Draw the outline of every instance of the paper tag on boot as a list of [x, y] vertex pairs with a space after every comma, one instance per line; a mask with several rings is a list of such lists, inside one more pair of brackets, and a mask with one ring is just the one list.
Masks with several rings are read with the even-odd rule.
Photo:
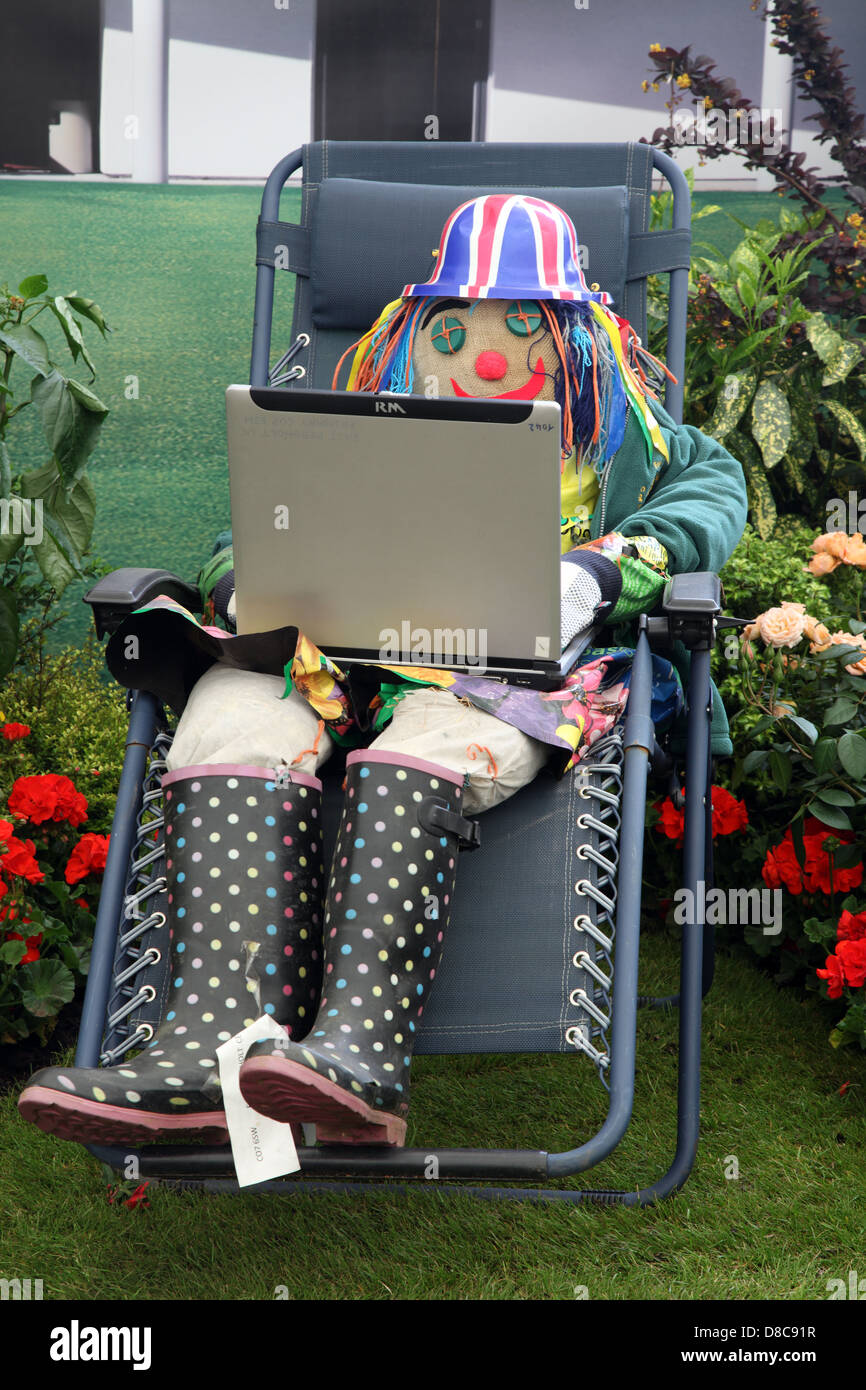
[[239, 1085], [239, 1072], [248, 1050], [255, 1041], [268, 1037], [285, 1041], [285, 1031], [269, 1017], [265, 1015], [216, 1049], [226, 1119], [239, 1187], [245, 1187], [283, 1176], [301, 1170], [290, 1124], [273, 1120], [258, 1113], [243, 1098]]

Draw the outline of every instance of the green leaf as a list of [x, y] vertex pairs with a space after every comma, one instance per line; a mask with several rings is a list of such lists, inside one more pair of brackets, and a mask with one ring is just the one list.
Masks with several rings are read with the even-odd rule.
[[754, 279], [745, 273], [737, 278], [736, 284], [738, 293], [743, 303], [749, 308], [753, 308], [756, 300], [756, 288]]
[[860, 845], [854, 843], [841, 846], [834, 854], [834, 866], [838, 868], [853, 868], [860, 864], [863, 851]]
[[831, 356], [826, 365], [826, 369], [821, 379], [822, 385], [826, 386], [836, 383], [845, 379], [856, 364], [862, 360], [862, 351], [854, 341], [843, 341], [838, 349]]
[[816, 744], [813, 753], [813, 764], [816, 773], [820, 775], [829, 771], [834, 767], [836, 758], [836, 740], [832, 738], [820, 738]]
[[22, 478], [22, 490], [27, 497], [43, 499], [53, 521], [65, 531], [65, 544], [71, 545], [76, 565], [87, 548], [91, 538], [95, 514], [95, 496], [92, 483], [86, 475], [82, 475], [67, 493], [55, 460], [51, 460], [47, 465], [24, 474]]
[[705, 432], [719, 441], [723, 440], [728, 431], [736, 425], [751, 400], [757, 381], [756, 373], [751, 369], [747, 368], [736, 373], [730, 373], [726, 377], [711, 420], [705, 427]]
[[73, 315], [70, 306], [63, 296], [56, 296], [49, 306], [60, 324], [68, 343], [74, 362], [80, 353], [95, 377], [95, 367], [86, 349], [80, 327]]
[[37, 297], [45, 292], [48, 286], [48, 282], [47, 277], [43, 274], [37, 274], [25, 278], [18, 286], [18, 294], [25, 299], [32, 299]]
[[774, 782], [783, 795], [787, 792], [792, 776], [792, 766], [790, 758], [773, 748], [769, 755], [770, 772]]
[[852, 827], [850, 820], [843, 810], [826, 802], [816, 799], [809, 803], [807, 809], [808, 813], [816, 818], [828, 827], [850, 831]]
[[839, 738], [837, 748], [839, 760], [846, 772], [857, 781], [866, 780], [866, 739], [861, 734], [849, 731]]
[[764, 766], [768, 759], [769, 755], [769, 751], [765, 749], [751, 750], [743, 760], [743, 771], [747, 776]]
[[80, 474], [93, 450], [104, 416], [80, 404], [65, 378], [55, 370], [47, 379], [34, 382], [30, 394], [39, 411], [47, 441], [67, 484]]
[[806, 487], [807, 479], [803, 467], [796, 459], [792, 458], [790, 452], [783, 457], [780, 463], [782, 474], [790, 487], [799, 494], [803, 493]]
[[[8, 517], [8, 530], [4, 530], [0, 525], [0, 565], [7, 563], [18, 551], [24, 543], [25, 538], [23, 530], [16, 523], [13, 527], [13, 516], [10, 510]], [[6, 500], [12, 501], [14, 494]]]
[[786, 206], [782, 205], [779, 209], [779, 221], [783, 232], [800, 231], [803, 229], [804, 223], [802, 216]]
[[67, 294], [65, 298], [67, 302], [75, 312], [92, 321], [103, 335], [111, 330], [107, 324], [100, 308], [93, 300], [76, 294]]
[[69, 378], [67, 384], [71, 392], [77, 401], [87, 409], [97, 414], [104, 415], [109, 413], [109, 408], [87, 387], [77, 382], [73, 378]]
[[12, 481], [11, 459], [6, 444], [0, 440], [0, 496], [5, 497], [11, 495]]
[[808, 720], [798, 715], [789, 714], [785, 716], [798, 727], [806, 736], [812, 744], [816, 743], [818, 736], [818, 731], [815, 725]]
[[26, 952], [26, 943], [23, 941], [14, 940], [12, 941], [5, 941], [0, 948], [0, 964], [8, 966], [16, 966], [20, 963], [22, 955]]
[[48, 354], [48, 345], [43, 337], [34, 329], [28, 325], [20, 324], [9, 324], [0, 331], [0, 341], [43, 377], [51, 376], [53, 369]]
[[824, 715], [824, 724], [849, 724], [858, 711], [858, 702], [846, 699], [844, 695], [839, 695]]
[[844, 340], [832, 327], [823, 313], [818, 312], [812, 314], [806, 321], [805, 330], [810, 343], [817, 354], [825, 363], [829, 363], [833, 357], [844, 344]]
[[839, 402], [831, 398], [822, 399], [821, 404], [834, 415], [842, 427], [854, 442], [859, 452], [861, 461], [866, 461], [866, 430], [850, 409]]
[[815, 661], [826, 661], [844, 659], [849, 662], [852, 655], [856, 655], [860, 659], [863, 655], [862, 648], [845, 644], [835, 644], [824, 650], [813, 654], [811, 659]]
[[59, 961], [39, 960], [21, 968], [22, 1002], [27, 1011], [36, 1018], [53, 1018], [63, 1005], [73, 998], [75, 987], [74, 977], [69, 969]]
[[753, 399], [751, 411], [752, 433], [761, 450], [765, 467], [771, 469], [785, 453], [791, 436], [792, 428], [791, 414], [786, 396], [772, 381], [765, 380], [760, 383]]
[[844, 790], [831, 787], [826, 787], [819, 790], [816, 794], [817, 798], [831, 805], [838, 806], [852, 806], [856, 804], [853, 796], [848, 792]]
[[19, 637], [19, 620], [15, 592], [8, 588], [0, 586], [0, 679], [4, 678], [12, 669], [17, 654]]
[[773, 533], [777, 518], [776, 506], [762, 460], [752, 440], [736, 428], [728, 432], [725, 442], [727, 449], [741, 464], [745, 474], [751, 518], [760, 537], [765, 540]]
[[820, 945], [829, 945], [836, 941], [837, 929], [835, 920], [822, 920], [815, 918], [809, 918], [803, 924], [803, 931], [809, 940]]
[[755, 278], [759, 275], [761, 268], [760, 259], [753, 248], [744, 240], [738, 244], [729, 259], [729, 266], [736, 277], [744, 271], [750, 271]]

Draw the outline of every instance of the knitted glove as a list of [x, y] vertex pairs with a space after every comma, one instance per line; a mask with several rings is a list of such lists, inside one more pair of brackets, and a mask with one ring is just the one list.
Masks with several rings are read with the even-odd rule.
[[653, 609], [659, 600], [669, 577], [670, 558], [666, 549], [656, 538], [649, 536], [627, 536], [613, 531], [580, 547], [566, 558], [576, 553], [597, 555], [615, 564], [619, 571], [621, 582], [614, 609], [607, 614], [610, 621], [625, 620]]
[[574, 637], [598, 620], [604, 620], [611, 613], [619, 598], [623, 579], [615, 562], [597, 551], [578, 548], [561, 557], [561, 624], [563, 650]]

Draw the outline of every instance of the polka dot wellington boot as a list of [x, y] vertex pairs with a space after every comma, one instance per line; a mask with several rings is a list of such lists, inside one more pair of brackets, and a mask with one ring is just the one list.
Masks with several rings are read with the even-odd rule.
[[52, 1068], [37, 1072], [21, 1095], [18, 1106], [24, 1117], [55, 1136], [87, 1143], [134, 1144], [194, 1137], [217, 1143], [228, 1141], [215, 1049], [265, 1012], [286, 1028], [289, 1036], [304, 1036], [313, 1021], [321, 984], [322, 948], [321, 782], [309, 775], [291, 772], [276, 782], [271, 769], [230, 765], [204, 765], [177, 770], [164, 776], [166, 869], [170, 921], [171, 977], [160, 1029], [146, 1050], [113, 1066], [95, 1069]]
[[478, 825], [459, 814], [463, 778], [446, 768], [404, 755], [370, 750], [348, 755], [346, 796], [326, 899], [324, 935], [325, 975], [319, 1012], [306, 1040], [256, 1042], [241, 1068], [241, 1094], [257, 1111], [277, 1120], [315, 1122], [319, 1142], [402, 1145], [405, 1137], [410, 1067], [415, 1030], [437, 970], [451, 908], [459, 848], [478, 844]]

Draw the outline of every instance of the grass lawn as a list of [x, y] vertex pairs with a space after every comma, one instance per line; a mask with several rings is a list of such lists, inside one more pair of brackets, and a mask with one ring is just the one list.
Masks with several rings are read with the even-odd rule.
[[[591, 1300], [825, 1300], [828, 1281], [864, 1267], [866, 1057], [826, 1046], [827, 1022], [820, 1009], [763, 979], [750, 960], [723, 955], [706, 1006], [701, 1144], [692, 1177], [680, 1195], [649, 1210], [496, 1204], [463, 1197], [363, 1195], [234, 1196], [152, 1189], [149, 1210], [110, 1207], [101, 1167], [79, 1146], [54, 1140], [19, 1119], [12, 1095], [0, 1101], [0, 1220], [4, 1277], [43, 1278], [45, 1299], [271, 1299], [282, 1284], [292, 1299], [573, 1299], [575, 1286], [584, 1285]], [[570, 1148], [597, 1130], [605, 1113], [604, 1094], [583, 1058], [496, 1056], [481, 1058], [420, 1058], [414, 1063], [410, 1145]], [[676, 1015], [640, 1014], [635, 1118], [617, 1153], [576, 1186], [635, 1186], [653, 1181], [668, 1167], [674, 1144]], [[678, 945], [673, 938], [654, 933], [645, 939], [641, 990], [663, 992], [675, 981]]]

